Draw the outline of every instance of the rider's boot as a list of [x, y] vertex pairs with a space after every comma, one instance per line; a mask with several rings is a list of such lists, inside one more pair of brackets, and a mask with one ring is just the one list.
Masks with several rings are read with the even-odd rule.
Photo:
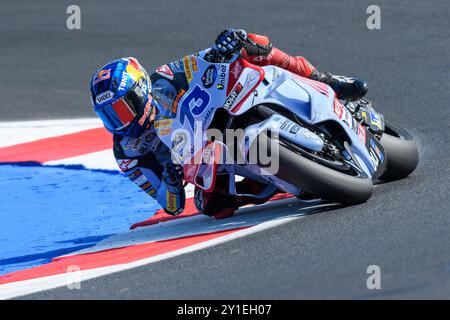
[[[250, 204], [261, 204], [267, 202], [273, 195], [267, 197], [262, 199], [257, 199], [252, 197], [231, 195], [228, 192], [228, 176], [217, 176], [216, 185], [213, 191], [208, 194], [199, 188], [195, 188], [194, 201], [197, 209], [206, 215], [214, 217], [216, 219], [223, 219], [233, 216], [236, 210], [240, 207]], [[237, 192], [241, 194], [259, 194], [267, 186], [249, 179], [244, 179], [236, 184]]]
[[197, 209], [202, 213], [206, 215], [221, 219], [233, 216], [235, 211], [239, 206], [236, 196], [232, 196], [221, 192], [214, 191], [208, 193], [196, 187], [194, 194], [194, 202]]
[[368, 89], [368, 85], [364, 80], [356, 78], [333, 75], [327, 72], [323, 73], [318, 71], [319, 70], [314, 70], [310, 76], [311, 79], [322, 82], [330, 86], [336, 93], [339, 99], [349, 100], [353, 101], [362, 98], [366, 93]]
[[239, 207], [239, 202], [237, 197], [229, 194], [228, 191], [228, 186], [229, 180], [227, 175], [217, 175], [215, 186], [212, 192], [206, 192], [196, 186], [194, 193], [194, 202], [197, 209], [202, 213], [209, 216], [217, 216], [217, 218], [222, 218], [231, 217], [234, 213]]
[[[266, 185], [247, 178], [246, 178], [236, 184], [236, 189], [237, 193], [242, 194], [252, 194], [256, 195], [260, 194], [268, 186]], [[254, 205], [262, 204], [266, 202], [274, 195], [279, 191], [276, 191], [264, 198], [258, 198], [246, 196], [242, 196], [238, 197], [239, 206], [242, 206], [250, 204], [256, 204]]]

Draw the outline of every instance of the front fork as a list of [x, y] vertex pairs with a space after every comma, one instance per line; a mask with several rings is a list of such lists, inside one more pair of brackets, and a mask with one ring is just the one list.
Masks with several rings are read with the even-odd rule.
[[[250, 148], [265, 132], [270, 132], [272, 138], [282, 137], [300, 147], [308, 150], [318, 152], [322, 151], [324, 144], [323, 140], [317, 134], [279, 114], [275, 114], [258, 123], [249, 126], [244, 130], [245, 134], [238, 143], [238, 147], [246, 163], [238, 167], [234, 165], [229, 165], [226, 169], [230, 176], [229, 193], [234, 195], [247, 196], [258, 198], [263, 198], [267, 197], [278, 189], [296, 195], [300, 194], [301, 190], [294, 186], [276, 177], [276, 174], [268, 174], [267, 171], [255, 164], [249, 162], [249, 156]], [[238, 194], [236, 190], [235, 178], [236, 176], [236, 168], [239, 168], [240, 174], [257, 181], [262, 180], [269, 185], [259, 194]], [[278, 153], [275, 152], [271, 157], [278, 157]], [[272, 160], [279, 162], [278, 158]], [[264, 155], [267, 155], [266, 150]], [[227, 152], [229, 150], [225, 147]]]

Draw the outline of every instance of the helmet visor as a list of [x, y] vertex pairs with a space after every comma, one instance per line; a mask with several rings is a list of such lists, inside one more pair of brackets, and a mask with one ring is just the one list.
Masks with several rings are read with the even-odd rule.
[[95, 108], [95, 111], [102, 121], [107, 129], [113, 132], [116, 132], [126, 128], [136, 117], [145, 105], [148, 98], [147, 93], [142, 90], [141, 87], [136, 84], [128, 93], [113, 103], [100, 107]]

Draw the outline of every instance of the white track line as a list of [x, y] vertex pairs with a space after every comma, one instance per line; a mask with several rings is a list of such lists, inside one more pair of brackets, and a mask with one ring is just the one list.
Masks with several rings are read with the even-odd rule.
[[18, 121], [14, 121], [0, 122], [0, 128], [4, 128], [29, 127], [43, 127], [66, 126], [77, 126], [81, 125], [98, 126], [102, 126], [101, 120], [97, 118], [77, 118], [75, 119], [64, 119], [42, 120]]
[[[184, 248], [156, 256], [124, 264], [80, 271], [28, 280], [5, 284], [0, 286], [0, 299], [9, 299], [61, 287], [72, 285], [76, 282], [80, 282], [122, 271], [128, 270], [192, 252], [207, 248], [256, 233], [265, 230], [300, 219], [304, 216], [304, 213], [297, 214], [299, 215], [268, 221], [233, 233]], [[330, 206], [329, 204], [322, 204], [309, 208], [314, 209]]]
[[64, 159], [45, 162], [44, 165], [83, 165], [87, 169], [95, 169], [112, 170], [119, 171], [119, 169], [113, 153], [112, 149], [102, 151], [90, 153], [83, 155]]
[[[263, 205], [255, 206], [253, 205], [239, 209], [233, 217], [221, 220], [213, 219], [204, 215], [196, 215], [138, 228], [134, 230], [114, 235], [100, 241], [93, 246], [67, 255], [68, 256], [91, 253], [140, 244], [155, 242], [165, 241], [178, 238], [245, 227], [251, 227], [265, 222], [298, 214], [299, 207], [302, 206], [304, 210], [310, 212], [309, 207], [302, 205], [296, 198], [288, 198], [267, 203]], [[290, 207], [290, 211], [285, 209]]]
[[59, 120], [28, 121], [12, 122], [0, 122], [0, 147], [10, 146], [22, 143], [30, 142], [46, 138], [56, 137], [62, 135], [74, 133], [103, 126], [100, 120], [92, 118], [93, 119], [81, 119]]

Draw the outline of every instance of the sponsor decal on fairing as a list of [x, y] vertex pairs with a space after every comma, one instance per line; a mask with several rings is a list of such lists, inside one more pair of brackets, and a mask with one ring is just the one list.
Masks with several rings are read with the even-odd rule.
[[210, 65], [205, 71], [201, 79], [203, 86], [208, 89], [209, 88], [211, 88], [214, 84], [216, 80], [217, 76], [217, 69], [214, 65]]
[[223, 106], [226, 110], [230, 110], [234, 105], [238, 97], [241, 92], [243, 87], [241, 83], [239, 81], [231, 92], [225, 102]]
[[160, 66], [160, 67], [156, 69], [156, 73], [157, 73], [162, 76], [170, 80], [173, 80], [174, 76], [174, 75], [172, 71], [168, 65], [166, 64], [167, 65]]

